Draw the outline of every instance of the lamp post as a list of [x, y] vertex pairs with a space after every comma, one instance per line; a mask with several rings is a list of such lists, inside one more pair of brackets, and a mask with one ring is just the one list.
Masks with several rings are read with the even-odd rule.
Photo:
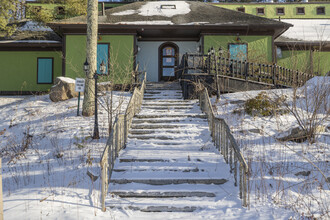
[[[93, 77], [95, 81], [95, 107], [94, 114], [95, 118], [94, 123], [94, 129], [92, 138], [95, 139], [100, 139], [99, 135], [98, 120], [97, 102], [97, 82], [99, 73], [96, 71], [93, 76]], [[106, 67], [104, 62], [103, 59], [99, 67], [100, 73], [100, 75], [104, 75], [106, 71]], [[86, 74], [86, 77], [88, 77], [88, 71], [90, 67], [89, 68], [89, 64], [87, 60], [87, 58], [84, 64], [84, 70]]]

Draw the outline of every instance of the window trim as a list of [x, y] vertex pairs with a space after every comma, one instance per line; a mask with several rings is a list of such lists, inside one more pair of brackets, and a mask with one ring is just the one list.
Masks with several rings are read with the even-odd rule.
[[[54, 58], [52, 57], [37, 57], [37, 72], [36, 76], [37, 78], [36, 80], [37, 84], [53, 84], [54, 82]], [[51, 78], [51, 82], [40, 82], [38, 81], [39, 69], [39, 60], [42, 59], [51, 59], [52, 61]]]
[[[285, 8], [283, 7], [276, 7], [276, 15], [285, 15]], [[278, 11], [279, 9], [283, 9], [283, 13], [279, 13]]]
[[[107, 65], [108, 63], [107, 68], [108, 70], [106, 74], [102, 74], [105, 75], [109, 75], [110, 73], [110, 43], [106, 43], [105, 41], [104, 43], [100, 42], [102, 43], [97, 43], [97, 45], [107, 45], [108, 47], [108, 58]], [[102, 75], [100, 73], [97, 74]]]
[[[296, 15], [305, 15], [305, 7], [296, 7]], [[298, 12], [299, 9], [303, 9], [303, 13]]]
[[[323, 6], [319, 6], [321, 7], [316, 7], [316, 14], [319, 15], [325, 15], [326, 14], [325, 7]], [[318, 9], [323, 9], [323, 13], [318, 13]]]
[[[256, 14], [259, 15], [265, 15], [265, 8], [263, 7], [257, 7], [256, 10]], [[263, 10], [263, 13], [259, 13], [258, 10], [261, 9]]]
[[[240, 12], [245, 13], [245, 7], [237, 7], [236, 10]], [[240, 11], [241, 10], [243, 11]]]

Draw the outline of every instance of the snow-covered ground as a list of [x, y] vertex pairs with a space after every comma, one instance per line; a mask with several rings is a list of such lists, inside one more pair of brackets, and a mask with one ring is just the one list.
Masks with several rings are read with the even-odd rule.
[[[4, 215], [5, 219], [121, 219], [134, 218], [136, 211], [118, 211], [109, 210], [102, 212], [100, 208], [100, 183], [99, 178], [93, 183], [86, 173], [89, 171], [97, 176], [99, 175], [99, 160], [105, 145], [107, 134], [107, 113], [100, 107], [100, 124], [101, 140], [91, 140], [93, 128], [94, 117], [76, 116], [77, 110], [77, 98], [57, 103], [52, 103], [47, 95], [43, 96], [0, 97], [0, 144], [3, 172], [3, 187]], [[322, 123], [326, 128], [320, 131], [315, 144], [288, 142], [282, 143], [276, 140], [277, 136], [298, 125], [296, 119], [290, 114], [262, 117], [252, 117], [241, 111], [245, 100], [257, 95], [261, 91], [251, 91], [221, 95], [220, 101], [216, 105], [219, 116], [225, 118], [238, 142], [251, 169], [249, 187], [249, 195], [250, 205], [248, 209], [240, 207], [238, 198], [234, 196], [234, 203], [229, 202], [222, 204], [220, 199], [215, 206], [227, 206], [223, 209], [215, 210], [211, 213], [203, 212], [187, 214], [181, 213], [163, 213], [157, 218], [155, 214], [147, 213], [139, 213], [140, 219], [184, 219], [188, 216], [191, 219], [220, 219], [224, 215], [233, 219], [305, 219], [304, 217], [313, 215], [318, 218], [325, 219], [329, 218], [329, 186], [324, 177], [329, 177], [329, 145], [330, 141], [329, 118]], [[312, 85], [318, 84], [314, 81], [309, 82], [308, 93], [298, 94], [298, 108], [306, 104], [305, 94], [314, 99]], [[290, 105], [293, 90], [288, 89], [266, 91], [272, 97], [286, 95]], [[114, 96], [114, 102], [118, 103], [123, 101], [122, 110], [126, 107], [130, 94], [117, 92]], [[329, 110], [330, 99], [326, 101], [320, 110], [321, 114]], [[208, 199], [204, 204], [212, 208], [213, 204]], [[237, 187], [230, 186], [227, 190], [238, 191]], [[308, 175], [295, 175], [304, 170]], [[187, 200], [191, 204], [195, 202]]]
[[[99, 171], [99, 160], [105, 145], [107, 134], [107, 114], [103, 107], [99, 107], [100, 140], [94, 140], [90, 138], [93, 131], [94, 117], [77, 116], [77, 98], [66, 101], [55, 103], [51, 102], [48, 95], [41, 96], [24, 96], [16, 97], [0, 96], [0, 145], [2, 161], [4, 214], [4, 219], [90, 219], [98, 217], [103, 218], [110, 214], [101, 212], [99, 201], [100, 184], [98, 180], [93, 184], [90, 178], [86, 173], [89, 171], [97, 176]], [[114, 92], [114, 108], [118, 107], [118, 103], [123, 103], [119, 110], [125, 109], [131, 93], [123, 92]]]
[[[321, 77], [319, 78], [314, 78], [307, 83], [307, 87], [299, 88], [297, 92], [297, 112], [300, 112], [299, 116], [307, 118], [307, 108], [311, 114], [311, 109], [315, 109], [312, 104], [317, 98], [316, 91], [321, 88], [323, 91], [327, 91], [327, 96], [322, 103], [318, 113], [319, 118], [323, 119], [327, 113], [328, 117], [321, 124], [315, 143], [309, 144], [307, 140], [303, 143], [287, 142], [281, 142], [276, 140], [277, 137], [281, 136], [291, 129], [299, 126], [297, 121], [291, 112], [287, 114], [263, 117], [252, 117], [244, 112], [244, 102], [248, 99], [252, 98], [258, 95], [262, 91], [252, 91], [235, 93], [222, 95], [220, 100], [216, 105], [219, 117], [225, 118], [242, 150], [251, 170], [249, 188], [251, 205], [263, 203], [274, 203], [282, 207], [296, 211], [297, 220], [306, 216], [314, 216], [321, 219], [328, 219], [330, 208], [330, 189], [326, 179], [330, 177], [329, 163], [330, 157], [330, 123], [329, 119], [330, 107], [330, 77]], [[265, 92], [273, 99], [280, 97], [287, 96], [287, 104], [292, 105], [293, 89], [280, 89], [278, 90], [269, 90]], [[301, 174], [309, 174], [306, 176]]]

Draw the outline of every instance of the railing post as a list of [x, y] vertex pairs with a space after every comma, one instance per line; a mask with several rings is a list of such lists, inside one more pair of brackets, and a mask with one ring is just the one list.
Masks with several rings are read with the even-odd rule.
[[249, 66], [249, 62], [245, 62], [245, 70], [244, 68], [245, 76], [245, 81], [249, 80], [248, 79], [248, 74]]
[[273, 69], [272, 74], [272, 82], [275, 87], [276, 85], [276, 64], [275, 62], [273, 66], [272, 64], [272, 71]]

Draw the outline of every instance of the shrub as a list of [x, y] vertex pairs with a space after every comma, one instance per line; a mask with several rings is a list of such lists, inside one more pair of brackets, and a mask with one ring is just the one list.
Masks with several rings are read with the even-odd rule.
[[245, 102], [244, 107], [245, 112], [250, 115], [253, 116], [269, 116], [273, 114], [274, 107], [275, 107], [269, 97], [265, 92], [261, 92], [254, 98], [249, 99]]

